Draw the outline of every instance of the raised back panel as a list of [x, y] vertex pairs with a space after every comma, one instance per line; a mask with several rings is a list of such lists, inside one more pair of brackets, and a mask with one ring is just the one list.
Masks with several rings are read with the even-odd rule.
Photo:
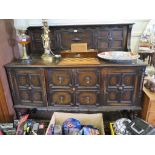
[[[88, 49], [95, 49], [101, 51], [108, 51], [112, 50], [115, 51], [119, 50], [128, 51], [130, 47], [130, 43], [132, 24], [107, 24], [105, 25], [75, 25], [55, 26], [50, 26], [49, 28], [50, 30], [51, 48], [54, 53], [57, 54], [64, 50], [70, 50], [71, 48], [71, 44], [74, 43], [87, 43], [88, 45]], [[29, 27], [27, 32], [30, 36], [31, 37], [31, 41], [29, 45], [28, 46], [28, 53], [34, 55], [40, 55], [44, 52], [41, 35], [42, 35], [43, 31], [44, 30], [40, 27]]]

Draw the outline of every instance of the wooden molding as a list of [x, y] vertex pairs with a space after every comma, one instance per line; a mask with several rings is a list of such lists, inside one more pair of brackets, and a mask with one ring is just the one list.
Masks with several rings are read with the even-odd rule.
[[0, 122], [9, 122], [10, 121], [10, 117], [7, 105], [5, 96], [2, 83], [1, 78], [0, 81]]

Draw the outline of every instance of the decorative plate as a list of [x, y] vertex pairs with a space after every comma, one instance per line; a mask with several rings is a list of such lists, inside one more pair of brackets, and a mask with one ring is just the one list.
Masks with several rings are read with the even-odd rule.
[[139, 55], [131, 52], [117, 51], [111, 51], [107, 52], [103, 52], [98, 54], [98, 57], [106, 60], [119, 61], [128, 61], [135, 60], [139, 58]]

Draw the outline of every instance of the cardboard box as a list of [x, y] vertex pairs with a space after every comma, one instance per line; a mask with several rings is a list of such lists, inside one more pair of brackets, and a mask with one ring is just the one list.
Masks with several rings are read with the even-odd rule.
[[47, 129], [46, 134], [47, 136], [47, 133], [51, 125], [51, 124], [56, 125], [62, 125], [64, 121], [68, 119], [69, 118], [74, 118], [79, 120], [82, 125], [92, 125], [96, 128], [98, 128], [101, 135], [105, 135], [103, 121], [102, 113], [93, 114], [89, 114], [73, 113], [68, 113], [54, 112], [51, 120]]

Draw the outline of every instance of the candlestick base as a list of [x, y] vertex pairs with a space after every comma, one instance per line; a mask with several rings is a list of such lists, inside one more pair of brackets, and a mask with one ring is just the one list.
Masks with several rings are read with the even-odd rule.
[[50, 62], [52, 63], [54, 59], [53, 55], [45, 53], [41, 56], [41, 57], [43, 61]]

